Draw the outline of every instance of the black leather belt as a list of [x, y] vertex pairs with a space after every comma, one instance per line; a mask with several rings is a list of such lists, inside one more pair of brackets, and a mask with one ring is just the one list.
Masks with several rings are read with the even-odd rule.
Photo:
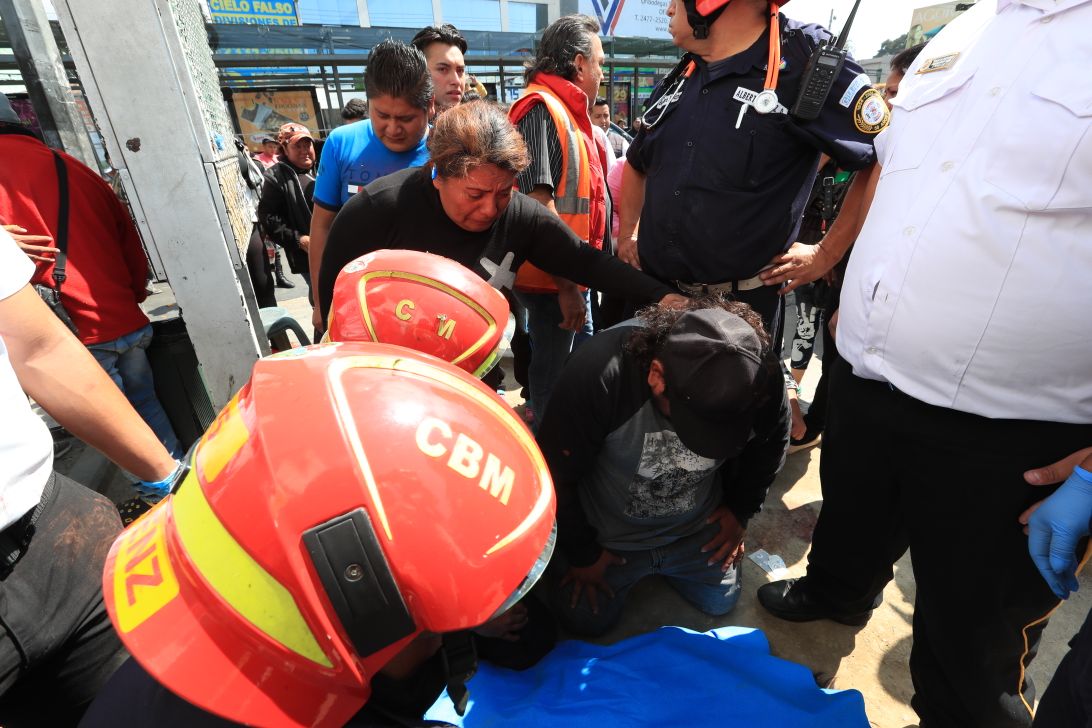
[[761, 288], [766, 285], [759, 276], [746, 279], [729, 281], [721, 283], [691, 283], [680, 281], [673, 281], [674, 285], [682, 292], [689, 295], [704, 295], [722, 293], [736, 293]]

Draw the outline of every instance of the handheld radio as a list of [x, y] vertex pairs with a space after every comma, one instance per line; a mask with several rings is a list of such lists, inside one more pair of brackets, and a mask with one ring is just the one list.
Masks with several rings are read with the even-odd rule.
[[844, 29], [835, 43], [825, 42], [819, 44], [810, 57], [800, 81], [800, 92], [790, 112], [797, 119], [808, 121], [818, 118], [834, 84], [845, 63], [848, 54], [844, 47], [856, 15], [861, 0], [856, 0]]
[[813, 120], [818, 118], [836, 79], [843, 67], [848, 54], [844, 49], [825, 43], [817, 47], [810, 58], [801, 79], [801, 90], [791, 111], [792, 116], [802, 120]]

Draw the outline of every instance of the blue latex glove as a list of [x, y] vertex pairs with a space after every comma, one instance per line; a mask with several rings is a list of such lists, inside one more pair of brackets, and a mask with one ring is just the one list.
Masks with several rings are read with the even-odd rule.
[[1032, 559], [1054, 593], [1062, 600], [1078, 589], [1076, 548], [1080, 539], [1089, 534], [1089, 524], [1092, 519], [1092, 473], [1078, 466], [1057, 491], [1041, 503], [1028, 520], [1029, 548]]
[[135, 486], [141, 498], [146, 501], [153, 504], [157, 503], [171, 493], [175, 482], [179, 474], [183, 468], [183, 462], [176, 461], [176, 465], [169, 475], [159, 481], [138, 481]]

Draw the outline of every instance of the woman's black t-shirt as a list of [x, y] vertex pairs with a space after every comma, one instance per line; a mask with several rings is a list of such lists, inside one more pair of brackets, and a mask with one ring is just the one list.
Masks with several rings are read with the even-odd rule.
[[456, 225], [445, 213], [426, 168], [410, 168], [383, 177], [361, 190], [340, 210], [330, 230], [320, 269], [318, 299], [324, 319], [328, 315], [334, 284], [340, 269], [359, 256], [381, 249], [413, 249], [447, 257], [471, 269], [498, 289], [511, 289], [518, 266], [528, 261], [547, 272], [606, 293], [624, 296], [638, 302], [654, 302], [675, 291], [617, 259], [580, 241], [556, 215], [534, 200], [517, 192], [499, 219], [485, 232], [469, 232]]

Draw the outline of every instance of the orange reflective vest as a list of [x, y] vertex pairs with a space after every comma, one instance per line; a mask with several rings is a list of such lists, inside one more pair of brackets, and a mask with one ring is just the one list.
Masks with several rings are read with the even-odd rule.
[[[562, 168], [557, 187], [554, 191], [554, 204], [559, 216], [580, 239], [598, 249], [602, 249], [606, 222], [605, 172], [606, 162], [605, 150], [594, 139], [587, 110], [587, 96], [572, 83], [554, 75], [539, 73], [508, 113], [511, 121], [516, 124], [537, 103], [544, 104], [554, 123], [562, 149]], [[542, 293], [556, 293], [557, 288], [551, 276], [529, 263], [523, 263], [517, 274], [515, 288], [522, 291]]]

